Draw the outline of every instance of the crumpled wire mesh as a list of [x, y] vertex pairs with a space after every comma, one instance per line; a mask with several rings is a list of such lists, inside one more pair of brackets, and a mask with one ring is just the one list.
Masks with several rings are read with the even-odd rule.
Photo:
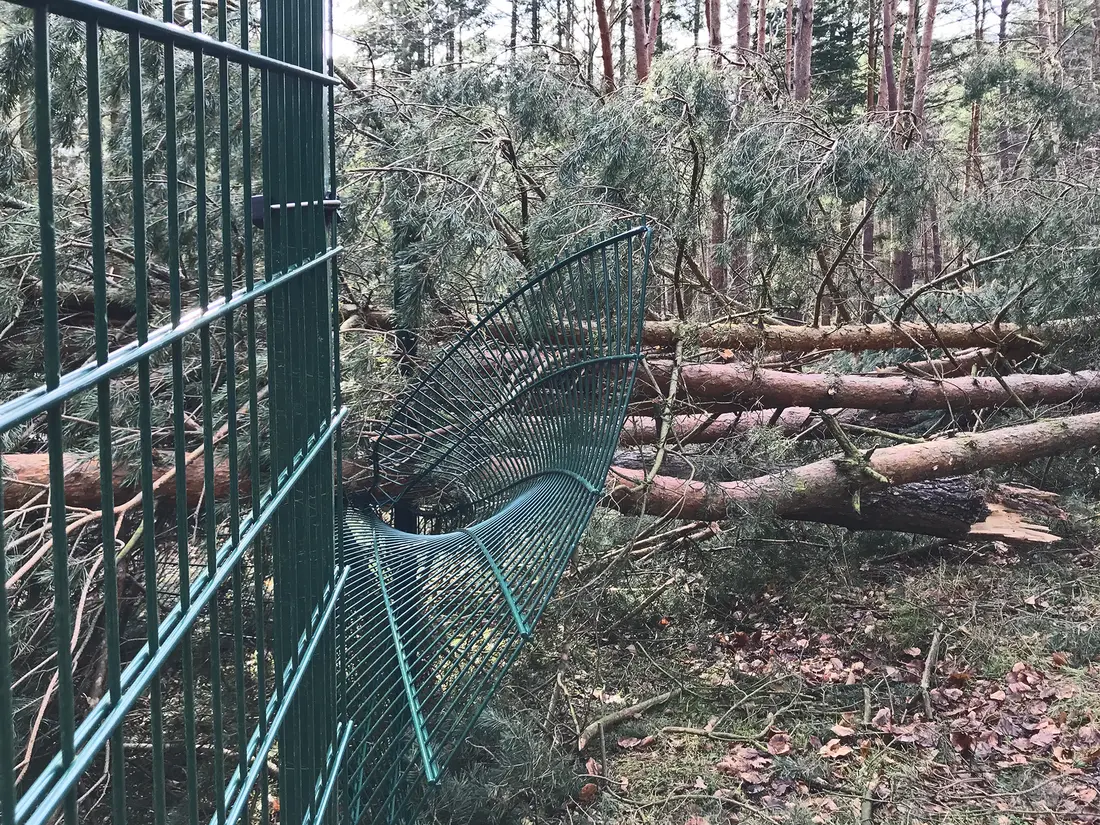
[[[492, 695], [546, 605], [599, 499], [622, 426], [640, 355], [650, 231], [645, 225], [631, 228], [562, 259], [524, 284], [444, 353], [406, 395], [373, 446], [374, 478], [369, 507], [348, 506], [345, 516], [345, 560], [351, 569], [345, 591], [347, 701], [354, 729], [349, 768], [349, 801], [353, 822], [403, 822], [412, 817]], [[423, 523], [434, 525], [434, 536], [403, 533], [386, 524], [392, 506], [415, 506]]]

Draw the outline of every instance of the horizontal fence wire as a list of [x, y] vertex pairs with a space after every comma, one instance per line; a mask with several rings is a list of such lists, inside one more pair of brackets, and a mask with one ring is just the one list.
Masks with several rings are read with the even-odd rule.
[[[38, 210], [33, 252], [4, 274], [34, 285], [33, 314], [42, 333], [41, 386], [19, 386], [0, 401], [3, 477], [0, 493], [0, 541], [7, 559], [0, 594], [0, 824], [330, 822], [346, 807], [340, 778], [351, 739], [338, 674], [347, 570], [339, 554], [336, 474], [343, 409], [339, 389], [335, 222], [324, 206], [334, 201], [332, 69], [323, 59], [333, 15], [325, 0], [193, 1], [188, 18], [178, 3], [113, 5], [96, 0], [0, 1], [0, 46], [18, 56], [10, 81], [32, 106], [23, 141], [33, 148], [33, 176], [17, 194]], [[63, 296], [87, 283], [87, 316], [62, 316]], [[263, 195], [263, 221], [252, 222], [253, 194]], [[91, 342], [90, 350], [72, 363], [77, 338]], [[126, 284], [121, 318], [115, 291]]]

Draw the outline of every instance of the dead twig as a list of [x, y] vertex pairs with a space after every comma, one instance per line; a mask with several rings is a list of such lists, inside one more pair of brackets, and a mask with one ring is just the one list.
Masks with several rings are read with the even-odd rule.
[[679, 688], [653, 697], [625, 708], [620, 709], [604, 716], [589, 724], [580, 734], [578, 741], [578, 750], [583, 751], [591, 739], [602, 731], [612, 727], [628, 719], [638, 715], [650, 709], [667, 703], [680, 696], [681, 692]]

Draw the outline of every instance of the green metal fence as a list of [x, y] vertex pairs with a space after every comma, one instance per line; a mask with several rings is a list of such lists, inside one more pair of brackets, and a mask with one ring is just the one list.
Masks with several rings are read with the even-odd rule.
[[[12, 25], [25, 28], [29, 71], [33, 73], [33, 139], [40, 248], [27, 273], [40, 284], [43, 386], [0, 404], [0, 430], [5, 448], [0, 540], [7, 560], [0, 599], [0, 824], [9, 825], [55, 822], [314, 822], [336, 819], [341, 761], [349, 739], [339, 680], [339, 603], [343, 578], [337, 533], [340, 402], [334, 221], [325, 219], [334, 188], [331, 74], [322, 57], [332, 11], [320, 0], [261, 0], [258, 25], [246, 1], [130, 2], [126, 9], [94, 0], [21, 0]], [[95, 358], [65, 371], [59, 290], [78, 278], [94, 285]], [[133, 317], [120, 329], [108, 328], [109, 291], [121, 284], [133, 292]], [[33, 477], [35, 445], [48, 451], [46, 477]], [[77, 124], [75, 141], [54, 141], [60, 121]], [[51, 70], [53, 61], [77, 67], [76, 82]], [[262, 233], [253, 229], [253, 194], [260, 196]], [[55, 189], [61, 171], [87, 185]], [[153, 301], [152, 287], [169, 295], [164, 307]], [[86, 258], [86, 269], [73, 266], [74, 249]], [[263, 107], [251, 109], [257, 83]]]

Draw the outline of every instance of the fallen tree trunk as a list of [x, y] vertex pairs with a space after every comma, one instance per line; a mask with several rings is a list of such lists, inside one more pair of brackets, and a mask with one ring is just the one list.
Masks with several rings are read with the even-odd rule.
[[[797, 519], [841, 526], [854, 530], [877, 530], [913, 533], [952, 539], [975, 537], [1046, 543], [1058, 540], [1042, 526], [1028, 524], [1020, 518], [1019, 511], [1062, 512], [1049, 501], [1049, 494], [1017, 488], [1005, 488], [1018, 493], [1002, 496], [998, 488], [986, 489], [965, 476], [914, 482], [861, 493], [859, 510], [852, 507], [837, 507], [835, 502], [825, 502], [802, 509]], [[723, 482], [723, 468], [706, 454], [696, 455], [665, 451], [658, 469], [661, 477], [698, 480], [706, 483]], [[657, 453], [651, 446], [616, 451], [614, 468], [652, 472]]]
[[995, 346], [1025, 351], [1041, 350], [1047, 344], [1064, 338], [1080, 320], [1055, 320], [1034, 329], [1006, 323], [998, 325], [959, 323], [927, 324], [908, 322], [899, 323], [857, 324], [826, 328], [783, 324], [756, 325], [743, 323], [691, 325], [676, 321], [646, 322], [643, 341], [650, 346], [670, 347], [679, 337], [690, 336], [705, 347], [736, 349], [759, 349], [790, 352], [806, 352], [823, 349], [837, 349], [850, 352], [906, 348], [961, 348]]
[[[890, 480], [890, 485], [830, 459], [745, 481], [705, 483], [659, 475], [645, 486], [645, 470], [613, 467], [608, 476], [610, 490], [603, 503], [626, 513], [675, 513], [679, 518], [715, 522], [740, 516], [750, 508], [771, 512], [775, 516], [845, 525], [858, 529], [888, 529], [941, 535], [946, 528], [934, 526], [935, 516], [916, 514], [915, 508], [927, 510], [953, 500], [956, 511], [976, 512], [974, 502], [958, 489], [900, 487], [926, 481], [955, 477], [1000, 465], [1020, 463], [1067, 451], [1100, 445], [1100, 413], [1092, 413], [917, 444], [909, 444], [877, 450], [866, 463], [875, 473]], [[5, 455], [3, 459], [5, 511], [10, 511], [48, 494], [49, 458], [45, 453]], [[100, 506], [98, 461], [70, 454], [65, 456], [66, 504], [94, 509]], [[121, 462], [113, 470], [116, 502], [138, 493], [130, 468]], [[370, 473], [350, 459], [343, 466], [345, 484], [350, 490], [362, 489], [370, 484]], [[186, 475], [188, 505], [194, 508], [210, 491], [205, 489], [203, 474], [196, 469]], [[215, 462], [214, 498], [224, 500], [228, 495], [230, 480], [227, 461]], [[914, 503], [913, 513], [902, 525], [898, 499], [906, 494]], [[174, 484], [164, 484], [154, 492], [158, 498], [174, 496]], [[157, 454], [157, 475], [172, 467]], [[860, 508], [853, 507], [853, 492], [860, 490]], [[242, 473], [238, 483], [247, 484], [247, 473]]]
[[[865, 463], [879, 478], [829, 459], [749, 480], [710, 484], [658, 475], [646, 486], [644, 470], [612, 468], [607, 480], [611, 488], [603, 503], [627, 513], [675, 513], [680, 518], [704, 521], [719, 521], [742, 516], [751, 509], [790, 519], [862, 525], [863, 502], [880, 501], [871, 494], [886, 492], [883, 507], [897, 506], [893, 494], [904, 485], [964, 475], [1000, 465], [1021, 463], [1067, 451], [1100, 445], [1100, 413], [1092, 413], [917, 444], [908, 444], [877, 450]], [[859, 510], [854, 505], [854, 492], [859, 491]]]
[[[1087, 319], [1058, 319], [1033, 327], [1004, 323], [999, 324], [947, 323], [931, 325], [911, 322], [843, 325], [838, 327], [816, 327], [788, 324], [719, 323], [703, 325], [675, 321], [646, 321], [643, 330], [643, 342], [646, 346], [670, 348], [681, 338], [689, 338], [704, 347], [739, 350], [758, 349], [796, 353], [833, 349], [854, 352], [889, 349], [998, 347], [1019, 352], [1033, 352], [1064, 339]], [[364, 326], [371, 329], [392, 329], [394, 324], [392, 310], [371, 309], [361, 315]], [[356, 312], [355, 306], [345, 305], [345, 317]]]
[[[671, 443], [698, 444], [710, 444], [739, 435], [758, 427], [774, 427], [784, 435], [791, 436], [798, 435], [815, 422], [815, 411], [808, 407], [794, 407], [786, 409], [768, 409], [719, 414], [688, 414], [675, 416], [668, 438]], [[659, 418], [633, 414], [625, 420], [619, 442], [621, 446], [638, 446], [658, 443], [661, 427]]]
[[[44, 503], [49, 493], [49, 456], [45, 453], [7, 454], [3, 456], [3, 507], [8, 513], [38, 498]], [[66, 452], [63, 461], [65, 476], [65, 501], [67, 506], [94, 509], [102, 507], [98, 459]], [[140, 493], [140, 480], [132, 467], [120, 461], [112, 469], [115, 505]], [[205, 493], [204, 468], [201, 461], [186, 470], [186, 484], [188, 507], [197, 507]], [[221, 460], [214, 464], [214, 497], [219, 500], [228, 500], [231, 480], [227, 461]], [[154, 477], [159, 477], [173, 468], [171, 454], [158, 452], [154, 454]], [[175, 481], [153, 491], [156, 498], [170, 498], [175, 496]], [[247, 471], [242, 469], [238, 476], [242, 491], [246, 493], [249, 480]]]
[[[752, 408], [757, 406], [789, 408], [794, 407], [874, 409], [883, 412], [942, 409], [953, 410], [984, 408], [1023, 403], [1027, 405], [1100, 401], [1100, 370], [1050, 375], [1015, 374], [1002, 377], [968, 377], [940, 379], [911, 376], [883, 376], [808, 374], [749, 368], [738, 365], [716, 364], [694, 364], [682, 367], [678, 382], [678, 396], [714, 410]], [[635, 387], [635, 400], [663, 399], [667, 396], [672, 366], [659, 361], [641, 372]]]

